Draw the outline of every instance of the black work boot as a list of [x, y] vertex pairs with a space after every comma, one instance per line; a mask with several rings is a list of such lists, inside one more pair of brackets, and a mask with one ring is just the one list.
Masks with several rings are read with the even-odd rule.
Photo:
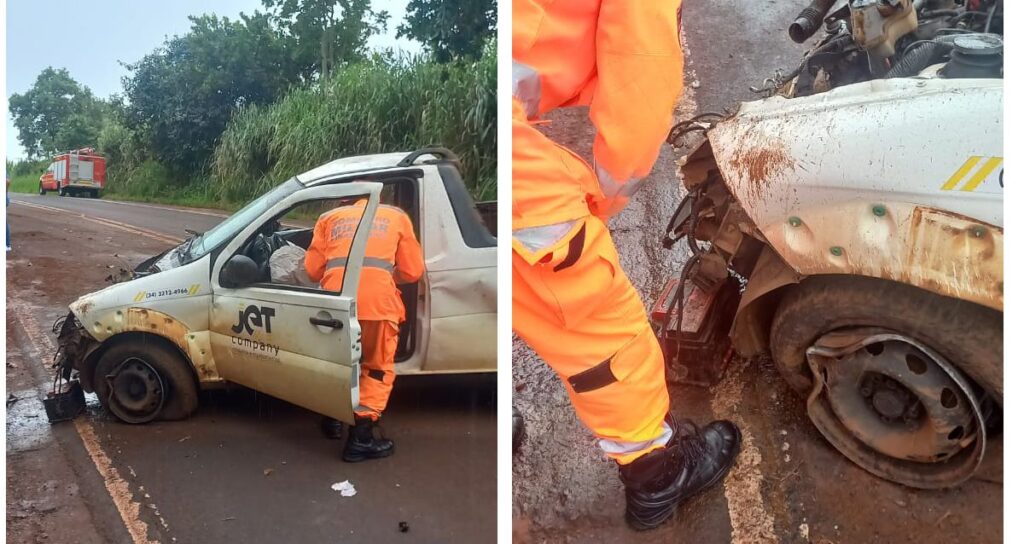
[[376, 438], [374, 434], [375, 422], [369, 418], [356, 417], [355, 424], [350, 430], [343, 454], [343, 461], [348, 462], [357, 462], [390, 456], [393, 452], [394, 446], [392, 441], [384, 437]]
[[674, 436], [666, 446], [648, 453], [628, 464], [619, 466], [620, 477], [625, 485], [627, 522], [634, 530], [645, 530], [654, 528], [669, 519], [682, 501], [699, 493], [722, 479], [733, 464], [740, 448], [741, 436], [740, 430], [731, 422], [719, 420], [699, 430], [690, 420], [675, 428]]
[[344, 425], [341, 421], [325, 416], [321, 419], [321, 430], [325, 437], [332, 440], [339, 440], [343, 437]]

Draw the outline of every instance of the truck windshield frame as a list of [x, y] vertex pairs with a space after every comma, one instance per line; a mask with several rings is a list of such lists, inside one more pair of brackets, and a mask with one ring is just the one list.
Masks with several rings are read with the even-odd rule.
[[254, 221], [276, 203], [305, 187], [294, 177], [269, 191], [239, 210], [219, 224], [185, 244], [180, 256], [181, 264], [187, 264], [205, 256], [231, 239], [247, 225]]

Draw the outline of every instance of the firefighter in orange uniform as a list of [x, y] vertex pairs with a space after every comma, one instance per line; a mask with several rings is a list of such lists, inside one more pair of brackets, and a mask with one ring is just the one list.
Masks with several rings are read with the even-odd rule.
[[[649, 323], [641, 299], [620, 266], [617, 253], [605, 221], [623, 208], [653, 166], [672, 121], [673, 106], [682, 84], [682, 63], [677, 27], [679, 0], [513, 0], [513, 205], [513, 328], [562, 379], [579, 418], [595, 435], [602, 450], [617, 463], [626, 490], [626, 520], [638, 531], [655, 527], [671, 517], [679, 503], [722, 479], [732, 465], [740, 447], [740, 430], [729, 421], [716, 421], [702, 428], [671, 418], [662, 351]], [[546, 137], [532, 125], [539, 115], [564, 106], [587, 106], [595, 128], [594, 167]]]
[[[360, 375], [360, 404], [355, 411], [355, 426], [350, 430], [343, 454], [343, 461], [354, 462], [389, 456], [393, 451], [393, 441], [375, 436], [373, 430], [386, 406], [395, 379], [394, 362], [398, 341], [399, 324], [405, 320], [405, 310], [396, 283], [415, 283], [423, 275], [424, 265], [421, 248], [415, 236], [411, 220], [402, 209], [382, 204], [377, 209], [367, 244], [357, 297], [357, 312], [362, 332], [362, 361]], [[322, 214], [315, 225], [313, 238], [305, 257], [305, 268], [311, 279], [320, 282], [322, 289], [340, 292], [350, 249], [356, 229], [368, 203], [365, 198]], [[341, 438], [342, 423], [325, 418], [324, 431], [330, 438]]]

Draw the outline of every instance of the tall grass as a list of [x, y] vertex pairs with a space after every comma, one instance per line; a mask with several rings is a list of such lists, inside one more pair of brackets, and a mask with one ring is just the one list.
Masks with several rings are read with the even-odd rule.
[[338, 69], [331, 78], [319, 86], [295, 89], [270, 106], [244, 108], [237, 113], [223, 134], [214, 155], [211, 180], [213, 193], [223, 202], [245, 201], [294, 175], [333, 159], [346, 156], [410, 150], [433, 145], [447, 146], [460, 156], [467, 186], [479, 201], [496, 198], [497, 84], [496, 52], [493, 42], [478, 62], [433, 63], [424, 58], [377, 58]]

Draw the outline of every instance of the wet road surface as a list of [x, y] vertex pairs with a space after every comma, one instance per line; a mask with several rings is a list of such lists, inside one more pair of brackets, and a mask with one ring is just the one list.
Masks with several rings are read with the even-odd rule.
[[[8, 391], [16, 396], [8, 411], [8, 540], [20, 542], [457, 542], [492, 541], [496, 532], [495, 375], [399, 377], [382, 427], [397, 444], [394, 457], [355, 465], [340, 462], [342, 442], [326, 440], [319, 434], [318, 415], [244, 388], [203, 392], [199, 412], [186, 421], [130, 426], [104, 415], [91, 394], [89, 413], [70, 423], [48, 426], [40, 399], [52, 375], [46, 367], [56, 344], [49, 327], [78, 295], [105, 287], [104, 278], [124, 263], [134, 264], [169, 247], [171, 240], [183, 238], [184, 227], [204, 231], [221, 220], [217, 214], [81, 199], [16, 195], [9, 214], [15, 250], [7, 255]], [[348, 479], [358, 494], [343, 498], [329, 486]], [[408, 532], [400, 532], [399, 522], [408, 524]]]
[[[725, 379], [711, 390], [695, 387], [669, 386], [676, 417], [689, 417], [701, 423], [720, 418], [734, 419], [744, 431], [744, 446], [736, 466], [724, 482], [681, 507], [675, 520], [654, 531], [634, 534], [623, 523], [624, 500], [614, 464], [601, 456], [593, 438], [576, 419], [560, 380], [519, 340], [514, 343], [513, 365], [514, 401], [526, 418], [527, 440], [513, 462], [513, 515], [519, 538], [534, 542], [578, 542], [831, 543], [902, 542], [937, 543], [1002, 541], [1002, 503], [1001, 462], [989, 463], [977, 478], [953, 491], [914, 491], [873, 477], [847, 461], [821, 438], [805, 415], [802, 401], [787, 388], [770, 361], [733, 362]], [[703, 2], [683, 2], [683, 34], [685, 65], [685, 90], [676, 107], [676, 120], [736, 106], [739, 101], [757, 98], [747, 90], [780, 69], [787, 70], [799, 62], [801, 47], [790, 42], [785, 29], [806, 3], [795, 0], [745, 0], [726, 4]], [[683, 193], [676, 172], [677, 153], [665, 145], [648, 181], [627, 209], [609, 223], [624, 267], [649, 309], [669, 277], [676, 277], [687, 255], [681, 244], [669, 253], [659, 243], [666, 224]], [[593, 134], [585, 108], [555, 111], [545, 132], [589, 160]], [[988, 457], [998, 460], [1002, 452], [997, 448]]]

